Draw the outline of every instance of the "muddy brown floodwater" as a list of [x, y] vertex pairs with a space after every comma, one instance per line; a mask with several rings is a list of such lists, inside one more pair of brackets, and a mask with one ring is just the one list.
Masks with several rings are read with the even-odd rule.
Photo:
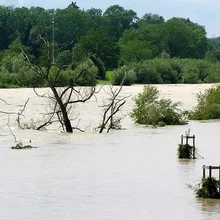
[[[118, 131], [112, 131], [108, 134], [98, 134], [95, 130], [101, 120], [101, 105], [106, 98], [106, 94], [103, 91], [97, 95], [97, 98], [76, 107], [75, 112], [80, 113], [80, 127], [88, 126], [85, 133], [76, 132], [72, 134], [61, 133], [55, 129], [56, 125], [51, 126], [47, 131], [18, 130], [15, 121], [15, 116], [11, 114], [9, 123], [15, 138], [25, 143], [30, 141], [38, 148], [23, 150], [14, 150], [10, 148], [14, 144], [14, 138], [10, 133], [6, 125], [7, 119], [3, 116], [0, 123], [2, 128], [0, 139], [0, 220], [7, 220], [215, 220], [220, 218], [220, 200], [200, 199], [196, 198], [194, 193], [187, 185], [196, 185], [201, 181], [202, 173], [202, 165], [220, 165], [220, 120], [205, 121], [190, 121], [188, 125], [178, 126], [170, 126], [154, 129], [148, 127], [135, 125], [130, 119], [129, 114], [134, 104], [132, 97], [142, 90], [143, 86], [137, 85], [123, 88], [123, 95], [131, 95], [124, 106], [121, 114], [123, 118], [122, 125], [125, 129]], [[47, 105], [47, 100], [36, 96], [31, 89], [0, 89], [1, 97], [7, 101], [8, 105], [1, 103], [0, 110], [4, 110], [17, 112], [21, 109], [24, 102], [30, 98], [22, 119], [27, 121], [40, 119]], [[211, 87], [211, 84], [202, 85], [157, 85], [162, 97], [170, 98], [174, 101], [180, 101], [182, 109], [189, 109], [196, 105], [196, 93]], [[177, 150], [181, 135], [185, 133], [189, 128], [196, 137], [196, 147], [204, 159], [188, 160], [178, 160], [177, 155]], [[42, 93], [47, 89], [40, 89]]]

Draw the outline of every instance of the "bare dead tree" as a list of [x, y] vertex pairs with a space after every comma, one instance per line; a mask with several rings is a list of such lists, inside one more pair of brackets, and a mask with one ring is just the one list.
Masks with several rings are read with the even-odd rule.
[[116, 127], [116, 124], [120, 122], [119, 118], [117, 123], [116, 120], [116, 114], [120, 111], [122, 107], [126, 102], [126, 100], [129, 96], [121, 96], [120, 97], [123, 86], [123, 81], [120, 86], [121, 87], [114, 87], [110, 85], [109, 85], [105, 91], [109, 96], [109, 103], [105, 104], [101, 106], [104, 110], [104, 111], [101, 124], [100, 127], [99, 133], [102, 133], [104, 129], [107, 129], [107, 133], [112, 129]]
[[46, 96], [53, 102], [53, 107], [49, 118], [47, 122], [42, 125], [37, 129], [39, 129], [43, 127], [56, 121], [60, 122], [62, 128], [67, 132], [73, 132], [73, 129], [77, 129], [83, 131], [77, 127], [72, 126], [71, 121], [71, 113], [73, 105], [80, 103], [84, 103], [93, 97], [93, 95], [97, 92], [95, 85], [88, 87], [81, 87], [77, 85], [77, 79], [85, 72], [92, 75], [86, 68], [81, 70], [74, 82], [69, 82], [68, 86], [60, 88], [58, 84], [58, 80], [61, 74], [63, 69], [67, 67], [66, 65], [58, 68], [55, 73], [51, 74], [51, 70], [53, 66], [53, 60], [51, 48], [51, 44], [45, 39], [40, 37], [44, 44], [46, 53], [45, 60], [46, 65], [43, 67], [39, 65], [33, 65], [27, 55], [22, 49], [22, 51], [29, 65], [34, 71], [41, 79], [45, 80], [52, 93]]

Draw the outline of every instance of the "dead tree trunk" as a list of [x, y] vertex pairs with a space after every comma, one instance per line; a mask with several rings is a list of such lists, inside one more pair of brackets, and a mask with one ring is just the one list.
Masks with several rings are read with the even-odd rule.
[[[62, 115], [64, 125], [66, 132], [68, 132], [72, 133], [73, 131], [73, 130], [70, 119], [69, 119], [66, 107], [63, 102], [61, 97], [59, 96], [57, 91], [55, 87], [51, 87], [51, 89], [58, 104], [60, 108]], [[60, 121], [62, 125], [62, 121], [60, 119]]]

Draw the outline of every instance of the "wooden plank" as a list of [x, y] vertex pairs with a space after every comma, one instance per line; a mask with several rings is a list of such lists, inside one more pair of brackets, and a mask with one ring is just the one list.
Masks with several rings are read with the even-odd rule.
[[204, 169], [220, 169], [220, 166], [203, 166]]
[[183, 136], [181, 137], [191, 139], [196, 137], [194, 136]]

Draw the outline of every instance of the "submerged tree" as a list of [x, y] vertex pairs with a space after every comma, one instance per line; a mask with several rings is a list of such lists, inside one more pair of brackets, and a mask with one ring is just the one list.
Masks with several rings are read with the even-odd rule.
[[[52, 110], [49, 114], [49, 119], [42, 125], [38, 128], [41, 128], [50, 124], [55, 121], [59, 121], [63, 129], [67, 132], [73, 132], [73, 129], [81, 130], [77, 126], [73, 128], [71, 121], [71, 113], [73, 109], [73, 105], [79, 103], [83, 103], [89, 100], [96, 92], [96, 87], [95, 89], [96, 81], [96, 69], [92, 69], [93, 64], [91, 62], [86, 65], [82, 64], [73, 70], [67, 65], [65, 65], [58, 67], [53, 66], [53, 57], [51, 44], [45, 38], [41, 38], [44, 43], [45, 49], [45, 59], [44, 66], [36, 66], [31, 63], [28, 57], [24, 52], [24, 54], [30, 66], [34, 71], [37, 75], [41, 77], [49, 88], [52, 93], [46, 96], [53, 103]], [[78, 83], [82, 78], [85, 79], [90, 80], [90, 87], [80, 87]], [[68, 81], [66, 81], [65, 87], [58, 87], [60, 86], [59, 82], [62, 81], [62, 77], [66, 74], [68, 74]]]
[[108, 101], [108, 103], [107, 103], [102, 106], [104, 110], [102, 121], [100, 127], [99, 133], [102, 133], [104, 129], [107, 129], [107, 133], [112, 129], [120, 129], [121, 127], [120, 123], [121, 121], [121, 117], [116, 117], [116, 114], [119, 113], [122, 107], [126, 102], [126, 99], [130, 96], [120, 96], [122, 89], [123, 85], [123, 81], [120, 86], [116, 88], [110, 85], [109, 85], [105, 91], [109, 96]]
[[218, 87], [213, 87], [206, 90], [202, 93], [201, 92], [197, 94], [197, 105], [194, 109], [194, 110], [190, 112], [189, 118], [193, 120], [202, 120], [215, 119], [219, 119], [220, 117], [220, 86], [216, 86]]

